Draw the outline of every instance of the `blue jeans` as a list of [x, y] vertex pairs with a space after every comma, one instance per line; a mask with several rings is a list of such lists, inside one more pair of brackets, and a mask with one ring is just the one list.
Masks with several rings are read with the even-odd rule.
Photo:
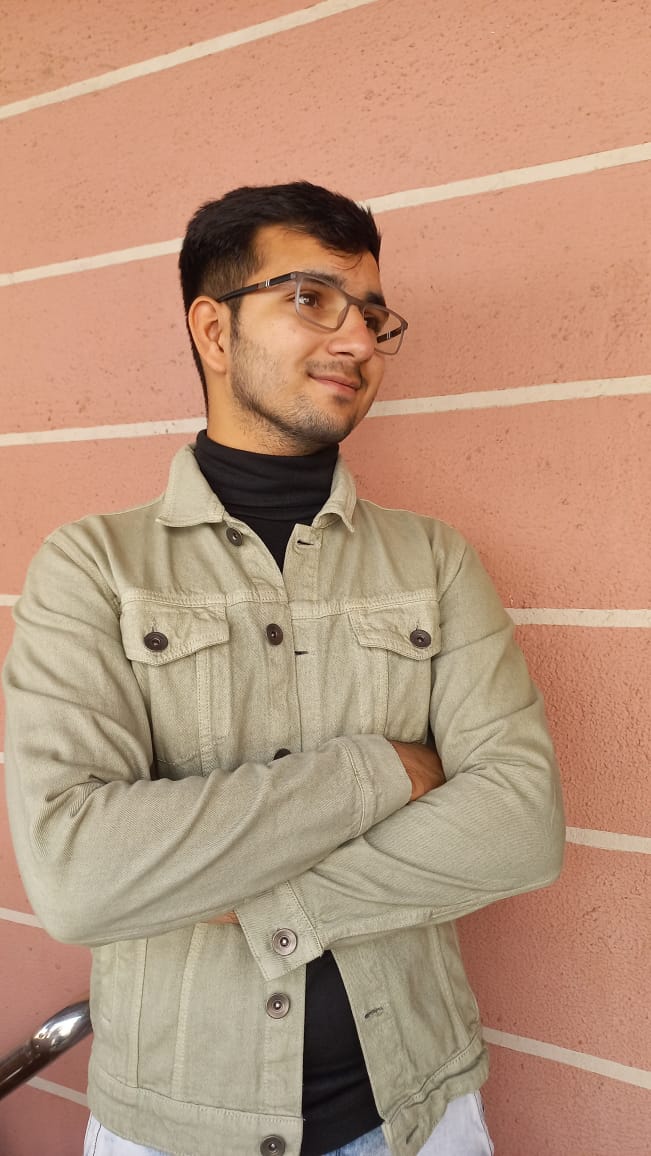
[[[441, 1121], [420, 1151], [419, 1156], [493, 1156], [494, 1149], [485, 1125], [480, 1093], [471, 1093], [453, 1100], [449, 1105]], [[84, 1146], [84, 1156], [166, 1156], [166, 1154], [121, 1138], [110, 1132], [91, 1116], [88, 1125]], [[382, 1129], [379, 1128], [328, 1154], [328, 1156], [389, 1156], [389, 1151], [383, 1136]]]

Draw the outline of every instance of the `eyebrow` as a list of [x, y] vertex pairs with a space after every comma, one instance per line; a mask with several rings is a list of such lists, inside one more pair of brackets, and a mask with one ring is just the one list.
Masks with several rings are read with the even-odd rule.
[[[322, 270], [306, 268], [302, 272], [330, 283], [345, 292], [348, 292], [344, 278], [336, 274], [325, 272]], [[359, 299], [371, 304], [375, 304], [386, 307], [386, 301], [383, 295], [373, 292], [369, 292]]]

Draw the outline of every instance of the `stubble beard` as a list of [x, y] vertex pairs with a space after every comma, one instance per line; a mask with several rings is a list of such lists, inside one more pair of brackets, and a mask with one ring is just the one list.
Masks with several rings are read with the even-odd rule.
[[252, 423], [257, 427], [261, 442], [268, 444], [270, 453], [308, 454], [343, 440], [355, 426], [355, 415], [342, 410], [340, 416], [324, 412], [315, 405], [306, 394], [274, 406], [273, 383], [283, 383], [283, 371], [280, 363], [253, 341], [237, 332], [232, 335], [231, 388], [233, 397], [238, 407], [241, 426], [250, 432]]

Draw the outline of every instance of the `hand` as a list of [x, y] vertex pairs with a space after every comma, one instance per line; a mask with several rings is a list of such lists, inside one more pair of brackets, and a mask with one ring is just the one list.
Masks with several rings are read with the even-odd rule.
[[436, 750], [419, 743], [394, 741], [390, 740], [391, 744], [401, 760], [404, 768], [412, 783], [412, 792], [410, 802], [418, 799], [430, 791], [445, 784], [446, 780], [442, 765]]

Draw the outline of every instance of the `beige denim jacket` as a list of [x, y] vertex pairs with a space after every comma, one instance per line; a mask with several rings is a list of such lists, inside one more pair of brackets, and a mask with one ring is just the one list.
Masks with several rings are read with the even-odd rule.
[[[87, 518], [55, 532], [36, 555], [15, 611], [16, 633], [3, 675], [7, 708], [6, 771], [12, 828], [19, 863], [33, 908], [55, 939], [92, 946], [93, 1049], [89, 1079], [89, 1106], [109, 1130], [179, 1156], [247, 1156], [300, 1153], [305, 964], [332, 948], [348, 992], [388, 1144], [394, 1156], [414, 1156], [441, 1117], [450, 1098], [478, 1088], [488, 1072], [476, 1005], [460, 960], [453, 919], [487, 904], [550, 883], [561, 869], [564, 829], [558, 779], [541, 703], [512, 637], [512, 626], [476, 555], [453, 529], [435, 520], [358, 501], [350, 473], [338, 462], [330, 498], [312, 525], [294, 528], [282, 574], [256, 534], [223, 510], [186, 447], [175, 457], [165, 497], [128, 512]], [[448, 783], [411, 804], [409, 780], [388, 739], [425, 742], [431, 726]], [[235, 908], [242, 926], [206, 922]]]

